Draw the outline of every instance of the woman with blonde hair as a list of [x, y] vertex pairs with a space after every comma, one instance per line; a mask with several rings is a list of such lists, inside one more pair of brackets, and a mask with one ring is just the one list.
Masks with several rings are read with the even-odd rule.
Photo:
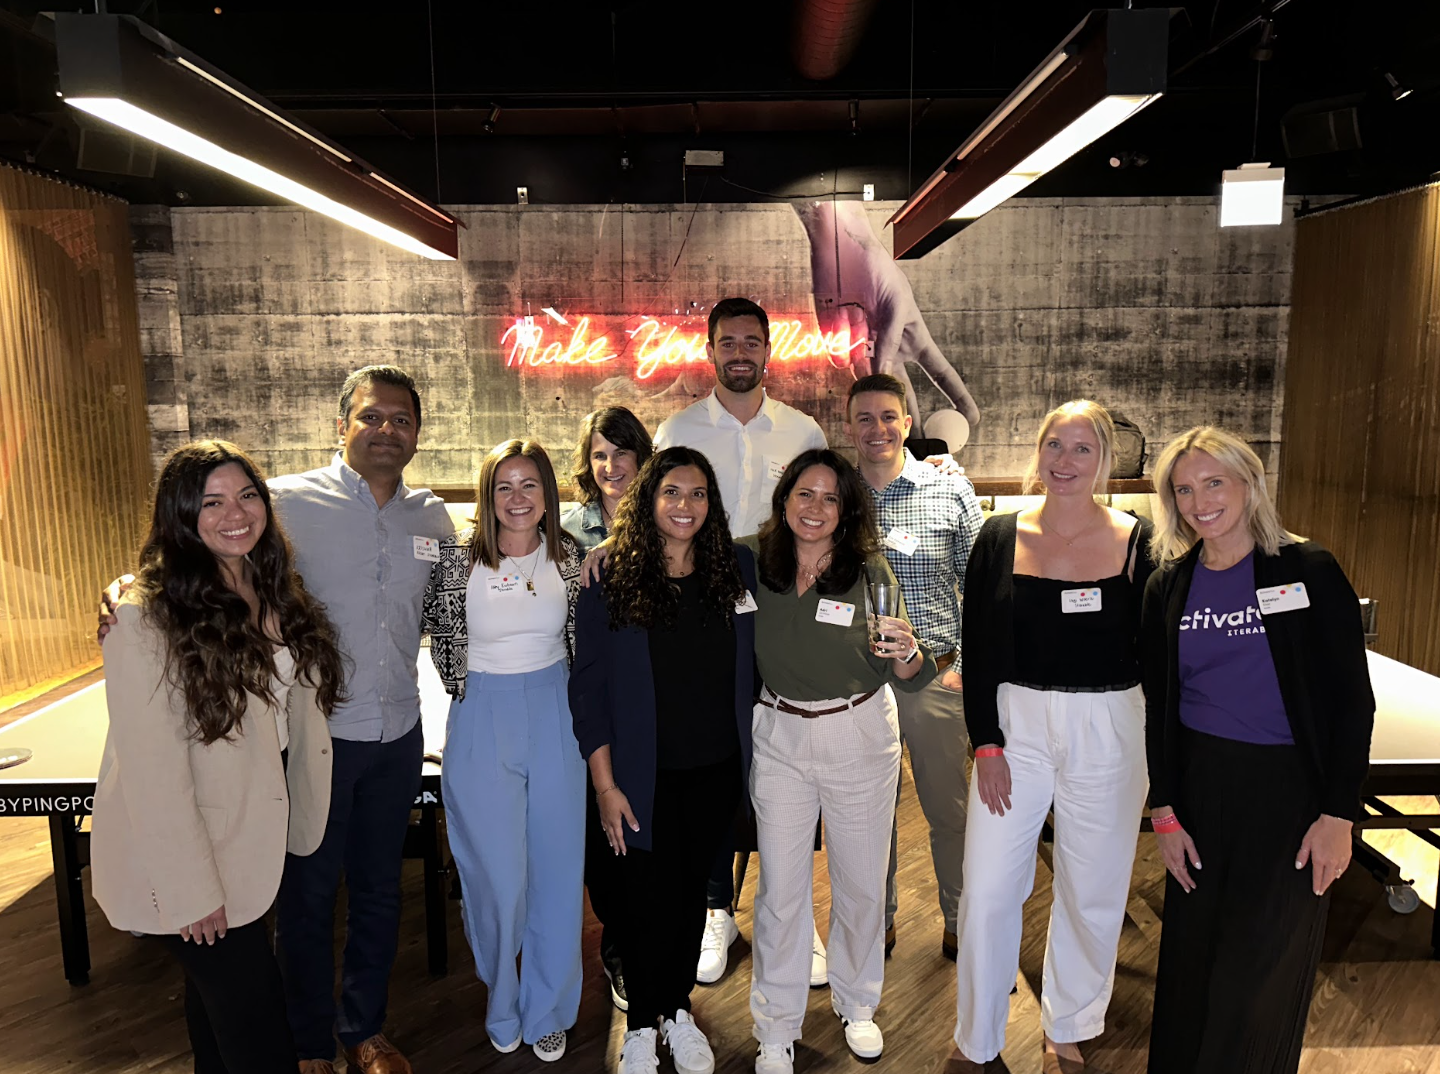
[[1200, 426], [1175, 439], [1161, 454], [1154, 473], [1159, 509], [1153, 548], [1160, 565], [1145, 593], [1142, 635], [1153, 828], [1168, 872], [1149, 1057], [1150, 1074], [1293, 1074], [1299, 1066], [1304, 1029], [1325, 929], [1329, 887], [1347, 866], [1368, 756], [1374, 709], [1357, 596], [1330, 552], [1283, 530], [1267, 490], [1261, 461], [1243, 440], [1214, 426]]
[[536, 441], [511, 439], [492, 448], [480, 467], [474, 525], [442, 540], [424, 600], [423, 615], [437, 672], [452, 698], [442, 772], [450, 844], [462, 885], [464, 922], [479, 976], [488, 985], [487, 1033], [498, 1052], [511, 1052], [527, 1041], [542, 1061], [557, 1061], [566, 1051], [566, 1032], [576, 1019], [580, 997], [585, 770], [577, 748], [567, 697], [568, 668], [574, 653], [574, 610], [579, 593], [580, 558], [576, 542], [560, 528], [557, 484], [548, 455]]
[[958, 928], [956, 1052], [948, 1069], [977, 1071], [1001, 1052], [1018, 963], [1023, 903], [1033, 888], [1037, 838], [1053, 803], [1055, 822], [1053, 902], [1046, 949], [1041, 1006], [1046, 1074], [1083, 1069], [1078, 1043], [1103, 1032], [1145, 791], [1144, 716], [1138, 649], [1141, 597], [1152, 566], [1146, 554], [1150, 523], [1103, 505], [1114, 449], [1114, 423], [1102, 405], [1077, 399], [1051, 410], [1042, 423], [1026, 479], [1026, 492], [1044, 489], [1044, 503], [1013, 514], [994, 515], [983, 525], [967, 566], [962, 628], [965, 716], [977, 759], [970, 793]]

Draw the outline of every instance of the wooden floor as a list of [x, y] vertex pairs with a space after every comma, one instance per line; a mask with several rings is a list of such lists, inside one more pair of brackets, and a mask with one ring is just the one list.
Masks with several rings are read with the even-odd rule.
[[[93, 967], [90, 985], [73, 989], [62, 978], [46, 822], [38, 819], [0, 818], [0, 1071], [4, 1074], [177, 1074], [191, 1069], [182, 1013], [180, 972], [152, 944], [112, 930], [92, 902], [89, 917]], [[1427, 904], [1409, 916], [1393, 914], [1373, 880], [1353, 870], [1338, 883], [1301, 1069], [1308, 1074], [1440, 1074], [1440, 961], [1431, 960], [1428, 942], [1434, 910]], [[954, 966], [940, 957], [940, 923], [923, 819], [914, 798], [907, 766], [901, 816], [901, 908], [898, 946], [887, 967], [884, 1001], [877, 1018], [887, 1037], [880, 1067], [906, 1074], [939, 1071], [954, 1026]], [[485, 991], [475, 978], [454, 903], [450, 904], [451, 975], [437, 980], [426, 974], [418, 863], [406, 863], [406, 914], [391, 991], [390, 1036], [411, 1056], [418, 1074], [536, 1071], [542, 1067], [528, 1048], [504, 1057], [490, 1048], [482, 1025]], [[1086, 1047], [1090, 1071], [1121, 1074], [1143, 1073], [1164, 875], [1150, 837], [1142, 837], [1106, 1033]], [[754, 1053], [748, 1009], [753, 871], [740, 902], [740, 929], [726, 977], [714, 986], [697, 986], [693, 997], [697, 1019], [709, 1034], [722, 1074], [750, 1072]], [[1039, 985], [1051, 877], [1042, 851], [1035, 892], [1027, 907], [1018, 992], [1012, 1001], [1008, 1047], [990, 1071], [1032, 1074], [1040, 1070]], [[615, 1068], [625, 1018], [612, 1008], [596, 952], [598, 927], [588, 915], [584, 941], [586, 982], [579, 1016], [566, 1057], [548, 1070], [594, 1073]], [[797, 1073], [860, 1072], [863, 1065], [848, 1053], [826, 989], [812, 990], [805, 1037], [797, 1049]], [[1433, 899], [1434, 853], [1408, 834], [1399, 833], [1400, 855], [1430, 876], [1421, 891], [1427, 903]], [[822, 932], [829, 905], [821, 855], [817, 894]]]

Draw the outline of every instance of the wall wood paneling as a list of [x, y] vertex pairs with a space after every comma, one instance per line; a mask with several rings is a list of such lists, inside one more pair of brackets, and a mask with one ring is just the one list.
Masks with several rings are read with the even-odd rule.
[[127, 205], [117, 200], [0, 164], [0, 708], [99, 661], [94, 632], [98, 588], [133, 561], [147, 512], [150, 465], [145, 379], [136, 319], [135, 287]]
[[1379, 599], [1379, 651], [1432, 673], [1440, 673], [1440, 321], [1440, 185], [1432, 185], [1368, 202], [1321, 212], [1297, 222], [1279, 488], [1282, 517], [1288, 528], [1319, 540], [1332, 549], [1361, 595]]

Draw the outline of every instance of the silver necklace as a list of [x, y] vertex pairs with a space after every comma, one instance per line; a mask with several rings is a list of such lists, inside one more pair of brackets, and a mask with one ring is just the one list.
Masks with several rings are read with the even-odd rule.
[[1066, 543], [1067, 547], [1073, 546], [1074, 542], [1097, 525], [1099, 521], [1098, 517], [1085, 525], [1071, 537], [1067, 538], [1063, 533], [1049, 524], [1045, 518], [1044, 508], [1042, 506], [1038, 516], [1043, 528]]

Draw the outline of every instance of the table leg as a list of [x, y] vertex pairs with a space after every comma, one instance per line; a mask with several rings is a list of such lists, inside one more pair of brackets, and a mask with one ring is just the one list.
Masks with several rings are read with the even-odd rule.
[[424, 874], [428, 967], [433, 976], [445, 976], [448, 970], [447, 914], [445, 884], [447, 872], [440, 846], [437, 805], [423, 804], [420, 810], [421, 854]]
[[50, 815], [49, 820], [52, 849], [53, 872], [56, 889], [64, 971], [67, 981], [76, 986], [88, 984], [90, 963], [81, 871], [84, 865], [81, 844], [83, 838], [78, 830], [78, 819], [68, 815]]

